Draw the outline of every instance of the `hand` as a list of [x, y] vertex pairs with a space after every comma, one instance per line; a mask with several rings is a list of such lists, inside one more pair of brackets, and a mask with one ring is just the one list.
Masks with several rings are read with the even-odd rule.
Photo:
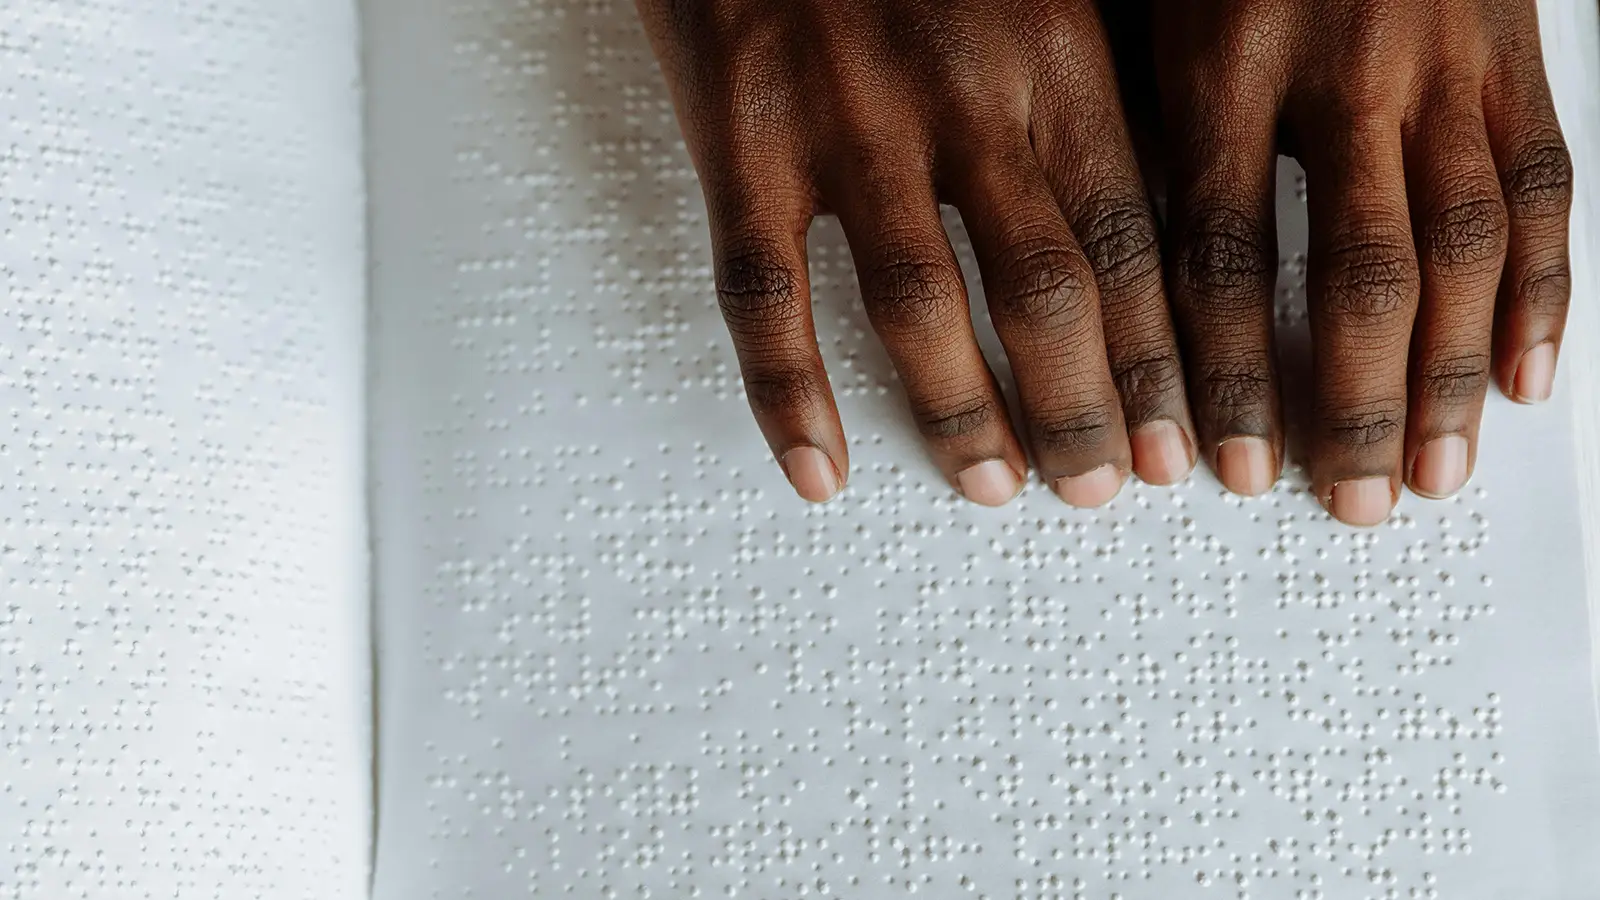
[[669, 83], [708, 204], [718, 299], [733, 338], [750, 403], [763, 433], [801, 497], [824, 501], [843, 487], [847, 448], [812, 326], [804, 236], [817, 210], [837, 213], [851, 247], [869, 319], [901, 376], [919, 429], [949, 482], [971, 501], [998, 506], [1016, 495], [1028, 470], [1027, 455], [972, 330], [963, 281], [938, 213], [941, 199], [959, 208], [977, 253], [991, 317], [1014, 370], [1029, 448], [1043, 477], [1072, 505], [1096, 506], [1111, 500], [1131, 469], [1149, 482], [1166, 483], [1185, 477], [1195, 459], [1179, 359], [1163, 291], [1155, 224], [1123, 123], [1109, 53], [1092, 0], [639, 0], [640, 10]]
[[1308, 272], [1314, 360], [1310, 470], [1316, 493], [1336, 518], [1354, 525], [1375, 525], [1388, 517], [1402, 480], [1425, 497], [1456, 493], [1470, 475], [1489, 373], [1513, 399], [1532, 403], [1549, 397], [1570, 289], [1566, 230], [1573, 176], [1544, 75], [1533, 0], [1155, 0], [1152, 25], [1160, 91], [1173, 157], [1168, 188], [1171, 236], [1168, 272], [1202, 449], [1230, 489], [1248, 495], [1266, 490], [1277, 477], [1284, 449], [1271, 347], [1275, 271], [1274, 160], [1280, 150], [1298, 158], [1306, 171], [1310, 225]]

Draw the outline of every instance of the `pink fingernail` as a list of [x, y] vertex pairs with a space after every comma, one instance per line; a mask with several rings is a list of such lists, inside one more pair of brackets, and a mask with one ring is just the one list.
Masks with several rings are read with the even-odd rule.
[[811, 502], [825, 502], [837, 494], [841, 486], [837, 471], [828, 455], [818, 448], [807, 446], [792, 448], [781, 458], [781, 464], [789, 480], [800, 497]]
[[1022, 481], [1011, 466], [1003, 460], [991, 459], [974, 465], [960, 471], [955, 478], [963, 496], [976, 503], [987, 506], [1002, 506], [1014, 498], [1020, 490]]
[[1449, 435], [1431, 440], [1422, 447], [1417, 456], [1412, 469], [1412, 489], [1417, 493], [1430, 498], [1437, 499], [1448, 497], [1458, 492], [1464, 485], [1468, 477], [1469, 446], [1466, 438], [1458, 435]]
[[1376, 526], [1386, 521], [1394, 505], [1394, 498], [1390, 480], [1380, 476], [1343, 481], [1334, 485], [1328, 508], [1334, 517], [1345, 524], [1361, 527]]
[[1116, 496], [1126, 477], [1113, 465], [1108, 463], [1080, 475], [1063, 477], [1055, 481], [1054, 488], [1059, 497], [1070, 505], [1082, 508], [1087, 508], [1103, 506]]
[[1515, 399], [1526, 404], [1546, 401], [1552, 395], [1556, 361], [1556, 351], [1554, 343], [1546, 342], [1538, 345], [1525, 353], [1519, 363], [1515, 375], [1513, 384]]
[[1258, 437], [1233, 437], [1225, 440], [1218, 446], [1217, 463], [1218, 474], [1225, 487], [1237, 494], [1253, 496], [1265, 493], [1272, 488], [1277, 476], [1272, 449], [1268, 442]]
[[1149, 423], [1136, 430], [1131, 438], [1135, 470], [1146, 482], [1157, 485], [1172, 484], [1184, 478], [1193, 467], [1194, 461], [1190, 443], [1182, 428], [1167, 419]]

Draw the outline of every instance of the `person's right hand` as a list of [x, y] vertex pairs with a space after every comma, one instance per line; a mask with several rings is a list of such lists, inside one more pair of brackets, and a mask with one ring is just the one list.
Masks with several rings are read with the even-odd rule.
[[667, 79], [708, 203], [718, 298], [735, 343], [748, 399], [766, 439], [801, 497], [824, 501], [842, 488], [848, 468], [846, 444], [813, 329], [805, 253], [805, 232], [819, 209], [839, 215], [854, 256], [867, 312], [903, 381], [918, 427], [950, 483], [973, 502], [1001, 505], [1018, 493], [1028, 470], [1027, 455], [972, 330], [962, 276], [938, 215], [941, 198], [960, 209], [978, 258], [992, 319], [1015, 374], [1029, 448], [1042, 476], [1068, 504], [1097, 507], [1114, 497], [1130, 469], [1155, 484], [1184, 478], [1196, 458], [1181, 369], [1162, 285], [1156, 227], [1125, 128], [1106, 39], [1091, 0], [639, 0], [640, 11]]
[[1244, 495], [1266, 491], [1277, 478], [1285, 444], [1274, 360], [1275, 166], [1280, 151], [1295, 156], [1305, 169], [1309, 220], [1308, 287], [1312, 346], [1308, 468], [1315, 494], [1337, 520], [1367, 527], [1387, 520], [1403, 482], [1424, 497], [1446, 497], [1462, 489], [1471, 473], [1486, 388], [1492, 379], [1519, 402], [1538, 402], [1550, 396], [1570, 293], [1567, 233], [1574, 175], [1546, 79], [1533, 0], [1155, 0], [1153, 7], [1154, 58], [1171, 153], [1169, 273], [1203, 451], [1228, 487]]

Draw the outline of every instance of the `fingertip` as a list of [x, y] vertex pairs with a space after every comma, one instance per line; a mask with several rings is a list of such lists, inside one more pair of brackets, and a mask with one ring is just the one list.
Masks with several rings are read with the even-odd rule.
[[1217, 448], [1217, 475], [1228, 490], [1242, 496], [1257, 496], [1270, 491], [1278, 479], [1279, 467], [1271, 445], [1263, 438], [1251, 436], [1240, 436], [1225, 439]]
[[1080, 508], [1094, 508], [1106, 505], [1119, 493], [1127, 476], [1113, 464], [1107, 463], [1080, 475], [1063, 477], [1056, 480], [1053, 487], [1058, 496], [1069, 505]]
[[1554, 343], [1546, 341], [1527, 351], [1518, 362], [1511, 383], [1510, 398], [1524, 404], [1539, 403], [1549, 399], [1553, 392], [1557, 353]]
[[1151, 485], [1162, 486], [1174, 484], [1186, 478], [1196, 464], [1193, 441], [1181, 426], [1169, 420], [1157, 420], [1141, 426], [1131, 436], [1134, 472], [1142, 480]]
[[967, 499], [980, 505], [994, 507], [1006, 505], [1020, 493], [1023, 485], [1023, 477], [1004, 459], [990, 459], [970, 466], [958, 472], [955, 479], [960, 493]]
[[813, 446], [799, 446], [786, 451], [780, 458], [780, 464], [794, 489], [801, 498], [813, 503], [823, 503], [837, 495], [843, 486], [844, 480], [833, 460], [825, 451]]
[[1409, 485], [1414, 493], [1429, 499], [1445, 499], [1459, 492], [1468, 479], [1470, 472], [1470, 442], [1463, 435], [1445, 435], [1428, 441], [1418, 452], [1412, 465]]
[[1350, 479], [1336, 483], [1328, 496], [1326, 507], [1333, 517], [1344, 524], [1356, 527], [1374, 527], [1386, 522], [1396, 502], [1395, 493], [1390, 479], [1384, 475]]

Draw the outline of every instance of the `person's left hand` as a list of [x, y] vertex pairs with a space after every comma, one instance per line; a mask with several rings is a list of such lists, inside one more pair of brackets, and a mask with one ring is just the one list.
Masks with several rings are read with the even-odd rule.
[[[867, 316], [895, 366], [929, 453], [954, 488], [975, 503], [1003, 505], [1020, 491], [1030, 463], [1065, 502], [1087, 508], [1110, 502], [1130, 472], [1163, 485], [1186, 477], [1195, 460], [1176, 341], [1164, 297], [1155, 220], [1123, 122], [1105, 35], [1091, 0], [638, 0], [706, 195], [718, 295], [757, 422], [797, 493], [819, 503], [838, 493], [849, 470], [848, 448], [814, 333], [806, 258], [806, 229], [821, 210], [837, 214], [854, 255]], [[960, 209], [981, 272], [990, 316], [1014, 374], [1022, 428], [1013, 428], [1006, 401], [974, 335], [963, 277], [939, 216], [941, 200]]]

